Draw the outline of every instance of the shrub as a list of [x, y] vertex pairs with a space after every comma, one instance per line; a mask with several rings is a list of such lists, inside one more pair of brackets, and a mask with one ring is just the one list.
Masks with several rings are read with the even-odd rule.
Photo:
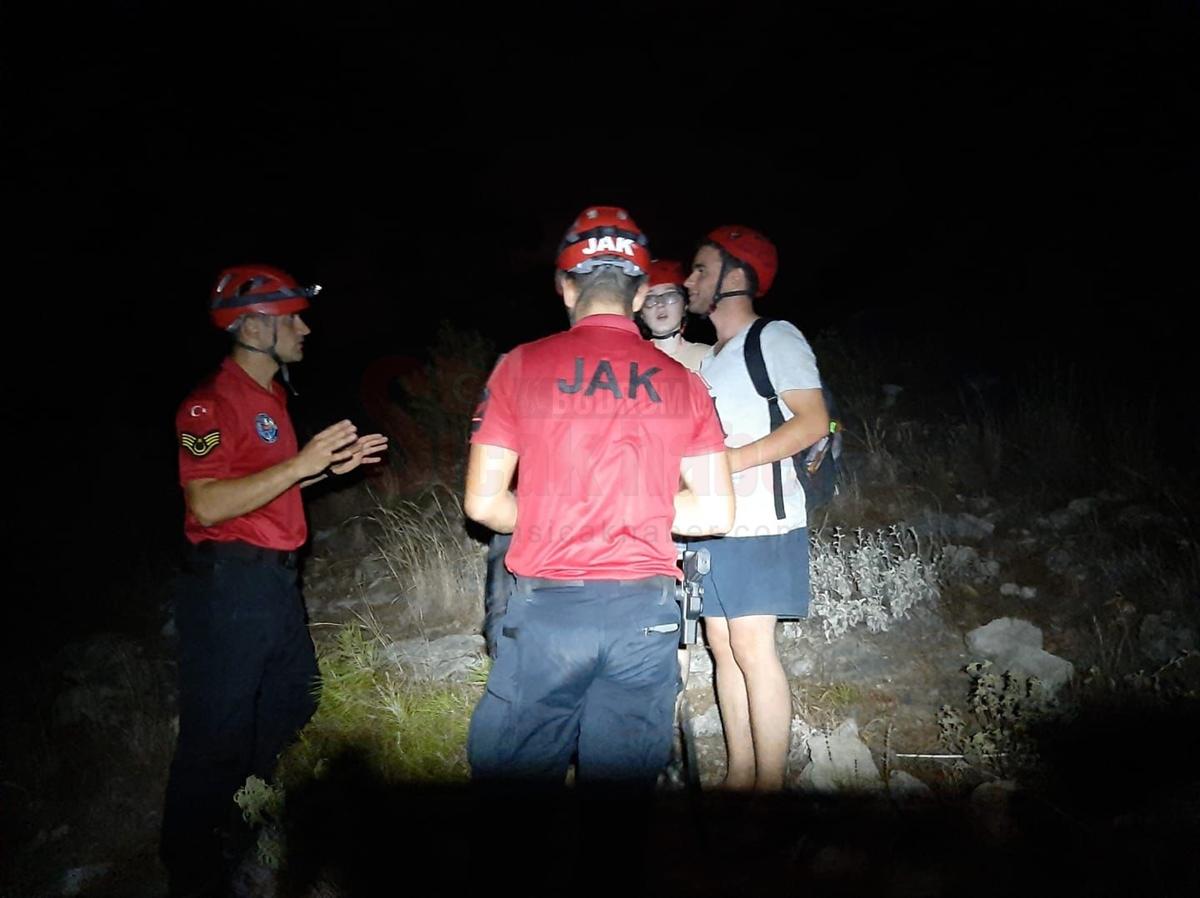
[[886, 631], [894, 620], [907, 617], [912, 607], [923, 601], [934, 601], [939, 597], [937, 559], [931, 554], [923, 558], [915, 531], [892, 525], [888, 531], [867, 532], [861, 528], [855, 529], [853, 542], [848, 542], [842, 528], [835, 528], [832, 539], [826, 539], [819, 533], [811, 534], [811, 616], [820, 619], [827, 642], [831, 642], [862, 622], [873, 632]]

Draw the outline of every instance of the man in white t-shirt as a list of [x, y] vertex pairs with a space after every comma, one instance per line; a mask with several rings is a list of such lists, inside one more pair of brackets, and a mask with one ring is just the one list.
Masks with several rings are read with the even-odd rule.
[[[776, 791], [783, 785], [790, 738], [791, 700], [787, 678], [776, 651], [775, 632], [778, 619], [806, 617], [809, 603], [809, 564], [805, 494], [793, 470], [791, 457], [828, 433], [829, 421], [814, 353], [802, 333], [787, 321], [773, 321], [761, 331], [762, 356], [780, 402], [785, 422], [772, 432], [768, 404], [756, 391], [743, 354], [746, 334], [757, 318], [752, 301], [768, 292], [778, 268], [775, 246], [757, 230], [739, 226], [723, 226], [711, 232], [696, 253], [686, 285], [690, 312], [710, 317], [718, 342], [701, 363], [700, 373], [709, 385], [724, 429], [737, 500], [734, 526], [725, 537], [703, 541], [711, 555], [711, 571], [704, 583], [705, 636], [714, 656], [718, 698], [729, 758], [725, 789]], [[783, 505], [776, 506], [773, 464], [779, 460]]]

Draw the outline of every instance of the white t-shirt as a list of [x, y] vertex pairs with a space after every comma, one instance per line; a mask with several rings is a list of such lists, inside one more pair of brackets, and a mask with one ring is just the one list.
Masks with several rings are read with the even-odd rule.
[[[769, 403], [756, 392], [745, 361], [744, 346], [749, 324], [715, 354], [709, 353], [703, 360], [699, 373], [708, 384], [726, 435], [726, 446], [735, 448], [754, 442], [770, 433]], [[741, 537], [784, 534], [807, 524], [804, 490], [794, 473], [791, 457], [780, 462], [785, 519], [778, 519], [775, 512], [772, 464], [761, 465], [732, 475], [736, 497], [735, 522], [727, 537]], [[814, 353], [804, 335], [788, 321], [773, 321], [761, 331], [761, 348], [768, 375], [777, 393], [798, 389], [819, 389], [821, 384]], [[794, 416], [782, 400], [779, 404], [785, 421]]]

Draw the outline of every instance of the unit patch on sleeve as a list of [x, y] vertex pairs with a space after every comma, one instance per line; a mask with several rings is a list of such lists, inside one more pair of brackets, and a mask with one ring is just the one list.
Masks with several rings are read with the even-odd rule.
[[220, 444], [221, 436], [219, 431], [215, 430], [203, 435], [196, 435], [184, 432], [179, 435], [182, 447], [196, 457], [203, 457], [210, 453], [214, 448]]

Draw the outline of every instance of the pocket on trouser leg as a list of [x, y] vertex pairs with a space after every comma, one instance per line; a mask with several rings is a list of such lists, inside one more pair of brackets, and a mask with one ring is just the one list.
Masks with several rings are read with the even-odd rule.
[[659, 771], [669, 762], [674, 729], [676, 707], [681, 688], [678, 641], [681, 624], [678, 607], [672, 602], [670, 606], [659, 609], [658, 623], [650, 625], [646, 634], [649, 654], [654, 660], [653, 667], [654, 673], [649, 675], [647, 700], [643, 710], [644, 720], [641, 761], [643, 777], [656, 779]]

